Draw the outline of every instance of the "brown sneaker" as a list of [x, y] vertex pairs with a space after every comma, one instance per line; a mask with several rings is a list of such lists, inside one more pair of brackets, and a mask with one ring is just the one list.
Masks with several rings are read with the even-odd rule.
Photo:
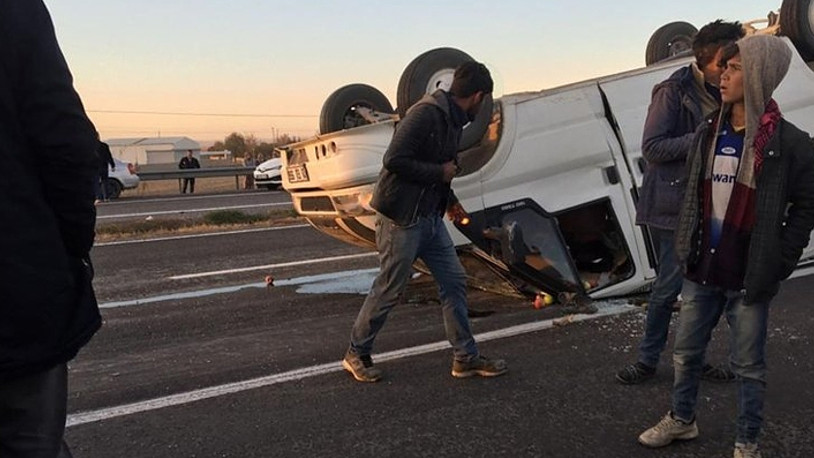
[[468, 362], [454, 361], [451, 373], [455, 378], [465, 378], [477, 375], [485, 377], [492, 377], [505, 374], [508, 370], [506, 362], [500, 359], [490, 359], [480, 355]]
[[762, 456], [757, 443], [742, 443], [736, 442], [734, 452], [734, 458], [760, 458]]
[[673, 417], [670, 411], [655, 426], [645, 431], [639, 436], [638, 441], [643, 445], [653, 448], [663, 447], [671, 443], [675, 440], [689, 440], [698, 437], [699, 431], [695, 420], [689, 423], [680, 420]]
[[376, 382], [380, 380], [382, 376], [382, 371], [374, 367], [372, 359], [370, 355], [366, 355], [358, 356], [347, 352], [342, 362], [343, 368], [350, 373], [357, 381], [364, 382]]

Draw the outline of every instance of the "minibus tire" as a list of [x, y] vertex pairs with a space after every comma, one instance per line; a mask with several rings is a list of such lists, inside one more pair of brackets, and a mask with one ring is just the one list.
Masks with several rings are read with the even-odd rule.
[[789, 37], [794, 44], [803, 59], [808, 62], [814, 60], [814, 0], [783, 0], [780, 11], [780, 34]]
[[691, 50], [693, 37], [697, 32], [697, 28], [691, 24], [686, 22], [679, 21], [666, 24], [657, 29], [651, 36], [647, 44], [645, 55], [646, 65], [651, 65], [668, 58], [686, 51]]
[[365, 84], [357, 83], [341, 87], [332, 93], [324, 102], [320, 114], [319, 127], [320, 135], [369, 124], [369, 122], [354, 112], [356, 107], [365, 107], [381, 113], [392, 114], [394, 111], [392, 105], [385, 95], [377, 89]]

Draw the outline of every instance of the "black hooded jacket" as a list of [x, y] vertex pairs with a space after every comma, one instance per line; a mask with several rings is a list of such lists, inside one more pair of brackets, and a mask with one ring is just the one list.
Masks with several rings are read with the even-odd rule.
[[722, 118], [730, 108], [726, 105], [698, 128], [688, 159], [688, 184], [676, 232], [676, 254], [686, 273], [696, 271], [703, 258], [720, 257], [716, 272], [719, 278], [737, 276], [741, 277], [746, 303], [767, 303], [778, 293], [780, 283], [793, 272], [814, 228], [814, 151], [809, 135], [783, 118], [763, 149], [763, 164], [758, 173], [754, 172], [755, 150], [754, 141], [767, 105], [774, 91], [786, 75], [793, 55], [787, 43], [777, 37], [762, 35], [752, 35], [738, 41], [742, 65], [746, 126], [743, 152], [737, 178], [738, 183], [746, 183], [755, 188], [755, 221], [749, 232], [743, 235], [744, 260], [733, 259], [733, 254], [725, 251], [722, 244], [715, 250], [704, 249], [705, 231], [709, 223], [702, 204], [703, 182], [710, 168], [717, 131], [712, 131], [716, 117]]
[[93, 183], [97, 173], [97, 135], [72, 85], [72, 77], [57, 43], [49, 14], [41, 0], [0, 0], [0, 153], [0, 382], [47, 369], [72, 358], [100, 326], [101, 320], [91, 286], [92, 271], [88, 259], [94, 236], [95, 215]]
[[443, 163], [457, 160], [457, 154], [462, 128], [455, 125], [450, 111], [449, 100], [445, 92], [439, 90], [432, 94], [425, 96], [411, 108], [397, 127], [392, 140], [384, 156], [383, 164], [371, 203], [373, 208], [399, 225], [406, 226], [416, 223], [422, 198], [429, 192], [441, 193], [442, 197], [439, 207], [440, 212], [457, 202], [449, 183], [443, 183]]

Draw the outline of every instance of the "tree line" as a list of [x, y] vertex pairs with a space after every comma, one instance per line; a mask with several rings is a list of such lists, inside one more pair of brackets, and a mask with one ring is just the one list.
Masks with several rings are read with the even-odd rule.
[[277, 156], [274, 148], [284, 145], [301, 141], [299, 137], [295, 136], [291, 136], [285, 133], [278, 136], [275, 141], [271, 143], [259, 140], [252, 134], [245, 135], [234, 132], [227, 136], [224, 140], [215, 142], [207, 151], [221, 151], [226, 150], [231, 151], [234, 158], [244, 158], [248, 153], [260, 160], [264, 160]]

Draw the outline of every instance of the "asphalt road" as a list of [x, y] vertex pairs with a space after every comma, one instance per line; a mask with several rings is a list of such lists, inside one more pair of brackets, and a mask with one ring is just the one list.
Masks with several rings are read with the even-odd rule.
[[275, 209], [292, 209], [290, 196], [285, 191], [266, 191], [258, 190], [227, 194], [189, 195], [178, 195], [167, 197], [146, 198], [130, 197], [102, 203], [97, 206], [97, 220], [101, 223], [115, 221], [163, 217], [180, 217], [188, 215], [200, 215], [207, 212], [232, 209], [250, 213], [265, 212]]
[[[460, 456], [631, 457], [692, 457], [733, 456], [736, 385], [702, 384], [698, 415], [700, 438], [659, 450], [648, 450], [637, 444], [636, 437], [668, 411], [672, 374], [669, 353], [664, 356], [657, 379], [641, 386], [621, 386], [613, 380], [614, 371], [634, 360], [643, 314], [624, 300], [600, 302], [601, 313], [560, 327], [551, 323], [562, 316], [557, 306], [535, 311], [526, 300], [472, 292], [471, 308], [478, 316], [472, 320], [484, 355], [507, 358], [511, 373], [494, 379], [455, 379], [449, 375], [451, 354], [445, 342], [439, 307], [430, 284], [419, 279], [393, 313], [377, 341], [375, 358], [387, 377], [379, 384], [359, 384], [338, 365], [363, 294], [338, 292], [360, 290], [369, 282], [377, 262], [368, 252], [337, 242], [305, 226], [287, 229], [96, 247], [92, 253], [97, 271], [96, 284], [106, 325], [70, 366], [69, 425], [66, 437], [76, 457]], [[814, 451], [814, 397], [811, 340], [814, 323], [810, 309], [814, 283], [806, 277], [787, 281], [773, 305], [768, 346], [770, 374], [763, 445], [765, 457], [810, 457]], [[708, 360], [721, 361], [726, 353], [726, 324], [717, 328]], [[266, 274], [275, 277], [275, 286], [264, 286]]]

